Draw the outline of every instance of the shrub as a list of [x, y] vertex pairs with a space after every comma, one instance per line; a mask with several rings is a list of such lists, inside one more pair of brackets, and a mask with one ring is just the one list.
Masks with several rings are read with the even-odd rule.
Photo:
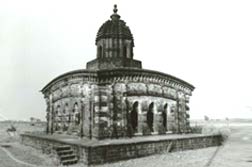
[[191, 133], [202, 133], [202, 131], [203, 127], [201, 126], [195, 126], [190, 128]]
[[224, 127], [220, 129], [219, 128], [219, 133], [222, 137], [224, 143], [226, 140], [227, 140], [231, 133], [231, 129], [226, 127], [227, 128]]
[[223, 127], [225, 126], [221, 127], [209, 126], [204, 126], [202, 132], [203, 134], [216, 135], [221, 135], [224, 143], [228, 138], [231, 133], [231, 131], [229, 127]]

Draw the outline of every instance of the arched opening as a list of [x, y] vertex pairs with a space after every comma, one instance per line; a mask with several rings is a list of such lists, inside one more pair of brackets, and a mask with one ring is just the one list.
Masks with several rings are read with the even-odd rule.
[[175, 113], [176, 107], [173, 105], [170, 110], [170, 115], [173, 117], [175, 117]]
[[60, 105], [57, 105], [56, 111], [55, 112], [55, 116], [59, 116], [58, 115], [60, 112]]
[[138, 120], [138, 104], [139, 106], [138, 102], [135, 102], [133, 105], [133, 107], [130, 115], [131, 119], [131, 126], [133, 130], [133, 132], [137, 132]]
[[102, 57], [103, 53], [102, 55], [103, 49], [102, 51], [102, 46], [99, 46], [98, 49], [98, 58], [102, 58]]
[[130, 58], [133, 58], [133, 47], [131, 45], [130, 52]]
[[73, 112], [73, 116], [72, 121], [77, 125], [79, 125], [80, 121], [80, 114], [78, 108], [78, 104], [77, 101], [74, 105]]
[[123, 48], [123, 57], [126, 58], [127, 58], [127, 47], [125, 45]]
[[153, 129], [154, 114], [154, 103], [153, 102], [149, 105], [149, 109], [147, 113], [147, 124], [151, 132], [155, 131]]
[[54, 113], [54, 119], [57, 120], [57, 117], [60, 116], [61, 112], [60, 114], [60, 105], [57, 105], [56, 109]]
[[62, 115], [64, 116], [68, 114], [68, 103], [66, 103], [62, 111]]
[[164, 106], [164, 109], [162, 113], [162, 120], [163, 118], [162, 124], [166, 132], [167, 128], [167, 114], [168, 106], [167, 102]]
[[62, 113], [62, 120], [61, 118], [63, 126], [63, 131], [67, 131], [68, 127], [69, 118], [68, 103], [66, 103]]

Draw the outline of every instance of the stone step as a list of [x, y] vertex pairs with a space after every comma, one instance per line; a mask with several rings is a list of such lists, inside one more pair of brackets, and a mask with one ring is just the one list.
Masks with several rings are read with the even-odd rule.
[[61, 163], [64, 165], [68, 165], [75, 164], [79, 161], [78, 160], [75, 156], [75, 158], [66, 160], [62, 160]]
[[54, 148], [56, 151], [58, 155], [61, 162], [61, 164], [66, 165], [76, 164], [78, 161], [78, 159], [71, 146], [65, 145], [61, 146], [54, 147]]
[[69, 149], [71, 150], [67, 150], [57, 151], [57, 154], [60, 156], [65, 155], [69, 155], [73, 154], [73, 150]]
[[66, 160], [72, 159], [76, 158], [76, 154], [66, 154], [68, 155], [63, 155], [59, 156], [61, 160], [61, 161]]
[[62, 151], [67, 150], [71, 150], [71, 147], [66, 145], [62, 146], [58, 146], [54, 148], [56, 151]]

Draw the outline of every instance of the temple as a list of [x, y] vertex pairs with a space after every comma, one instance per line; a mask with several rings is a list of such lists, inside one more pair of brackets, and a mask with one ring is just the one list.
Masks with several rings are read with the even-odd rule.
[[134, 39], [130, 29], [117, 12], [117, 8], [115, 4], [113, 12], [109, 19], [99, 28], [95, 42], [97, 49], [97, 53], [95, 59], [87, 63], [86, 68], [68, 72], [57, 77], [50, 82], [41, 90], [44, 95], [47, 107], [47, 134], [66, 134], [95, 139], [118, 138], [171, 133], [186, 133], [190, 132], [189, 113], [189, 99], [194, 89], [194, 86], [181, 79], [165, 73], [151, 70], [143, 69], [141, 61], [134, 59]]

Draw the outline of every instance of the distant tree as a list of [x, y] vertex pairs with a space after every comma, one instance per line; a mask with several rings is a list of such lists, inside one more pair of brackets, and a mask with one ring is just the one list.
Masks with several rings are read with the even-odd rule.
[[229, 126], [229, 118], [227, 116], [225, 119], [227, 122], [227, 126]]
[[31, 126], [34, 126], [35, 124], [36, 118], [32, 117], [30, 117]]
[[36, 124], [36, 123], [40, 123], [42, 121], [39, 119], [34, 117], [30, 117], [30, 121], [32, 126]]
[[204, 118], [205, 121], [209, 121], [209, 117], [205, 115]]

